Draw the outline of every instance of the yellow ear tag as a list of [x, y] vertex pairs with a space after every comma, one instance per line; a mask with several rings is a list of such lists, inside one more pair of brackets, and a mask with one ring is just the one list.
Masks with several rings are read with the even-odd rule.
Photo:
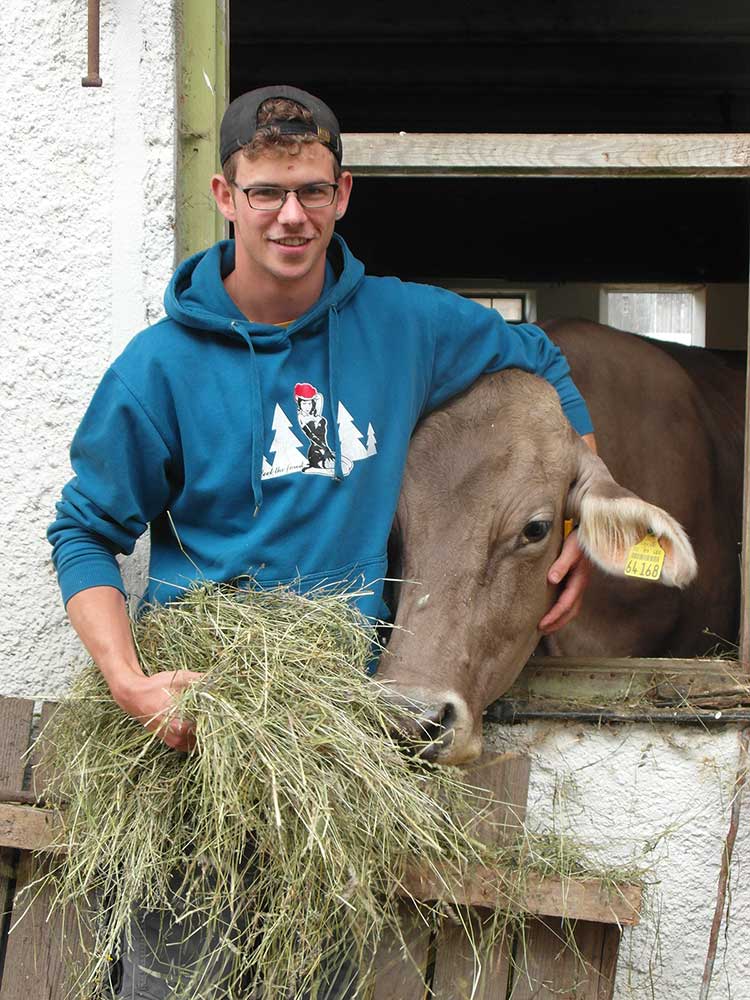
[[665, 557], [665, 553], [655, 535], [649, 533], [639, 542], [632, 546], [628, 554], [624, 572], [626, 576], [656, 581], [660, 578]]
[[574, 529], [574, 523], [572, 519], [565, 519], [563, 526], [564, 529], [563, 534], [563, 539], [567, 539], [569, 535]]

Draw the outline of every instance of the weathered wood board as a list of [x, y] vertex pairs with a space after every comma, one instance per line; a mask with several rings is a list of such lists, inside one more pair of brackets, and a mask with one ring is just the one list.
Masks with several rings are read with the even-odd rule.
[[612, 1000], [620, 931], [617, 926], [582, 922], [567, 928], [559, 921], [538, 921], [528, 922], [525, 932], [516, 941], [513, 984], [507, 1000], [607, 1000]]
[[624, 134], [400, 133], [347, 133], [343, 137], [349, 169], [358, 176], [478, 176], [633, 177], [705, 177], [712, 176], [735, 177], [750, 176], [750, 137], [744, 134]]

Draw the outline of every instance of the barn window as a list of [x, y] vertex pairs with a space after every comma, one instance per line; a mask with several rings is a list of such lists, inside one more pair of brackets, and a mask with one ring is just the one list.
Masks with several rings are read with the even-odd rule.
[[456, 292], [500, 313], [510, 323], [533, 322], [537, 319], [536, 294], [533, 288], [501, 287], [499, 283], [484, 281], [469, 284], [465, 281], [436, 278], [430, 282]]
[[529, 301], [529, 293], [511, 293], [495, 294], [490, 297], [472, 297], [478, 302], [497, 311], [509, 322], [526, 322], [530, 320]]
[[602, 322], [626, 331], [635, 332], [660, 340], [676, 342], [688, 346], [705, 346], [705, 286], [610, 285], [602, 287], [600, 297], [600, 318]]

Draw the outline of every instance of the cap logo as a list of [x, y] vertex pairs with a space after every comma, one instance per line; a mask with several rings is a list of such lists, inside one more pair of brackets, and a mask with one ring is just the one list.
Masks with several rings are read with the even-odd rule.
[[318, 126], [317, 131], [318, 137], [322, 143], [331, 143], [331, 134], [329, 130], [325, 128]]

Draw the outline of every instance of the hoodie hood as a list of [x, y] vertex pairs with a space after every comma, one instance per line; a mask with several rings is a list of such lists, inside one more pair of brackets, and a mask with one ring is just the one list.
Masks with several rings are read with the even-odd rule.
[[323, 321], [331, 308], [340, 308], [358, 287], [364, 276], [364, 265], [353, 256], [342, 238], [335, 234], [327, 250], [326, 275], [321, 296], [312, 307], [285, 327], [251, 322], [238, 308], [225, 289], [223, 281], [235, 266], [235, 244], [233, 240], [224, 240], [188, 258], [180, 264], [167, 288], [164, 299], [165, 311], [170, 318], [183, 325], [203, 331], [218, 332], [234, 337], [240, 336], [238, 324], [252, 341], [256, 348], [269, 348], [283, 343], [297, 331], [313, 328]]
[[[235, 267], [235, 244], [233, 240], [221, 241], [187, 259], [179, 266], [166, 290], [164, 302], [167, 315], [181, 325], [204, 332], [217, 333], [243, 341], [249, 349], [251, 404], [253, 414], [252, 483], [255, 516], [263, 503], [262, 480], [263, 446], [265, 431], [257, 353], [284, 349], [296, 334], [302, 331], [314, 331], [327, 338], [329, 383], [327, 392], [333, 415], [338, 412], [339, 399], [336, 392], [340, 326], [338, 313], [363, 280], [365, 267], [351, 253], [343, 240], [335, 234], [327, 250], [324, 286], [317, 302], [303, 314], [284, 327], [252, 322], [240, 311], [225, 289], [224, 280]], [[336, 421], [330, 423], [335, 460], [334, 481], [342, 481], [341, 447]]]

